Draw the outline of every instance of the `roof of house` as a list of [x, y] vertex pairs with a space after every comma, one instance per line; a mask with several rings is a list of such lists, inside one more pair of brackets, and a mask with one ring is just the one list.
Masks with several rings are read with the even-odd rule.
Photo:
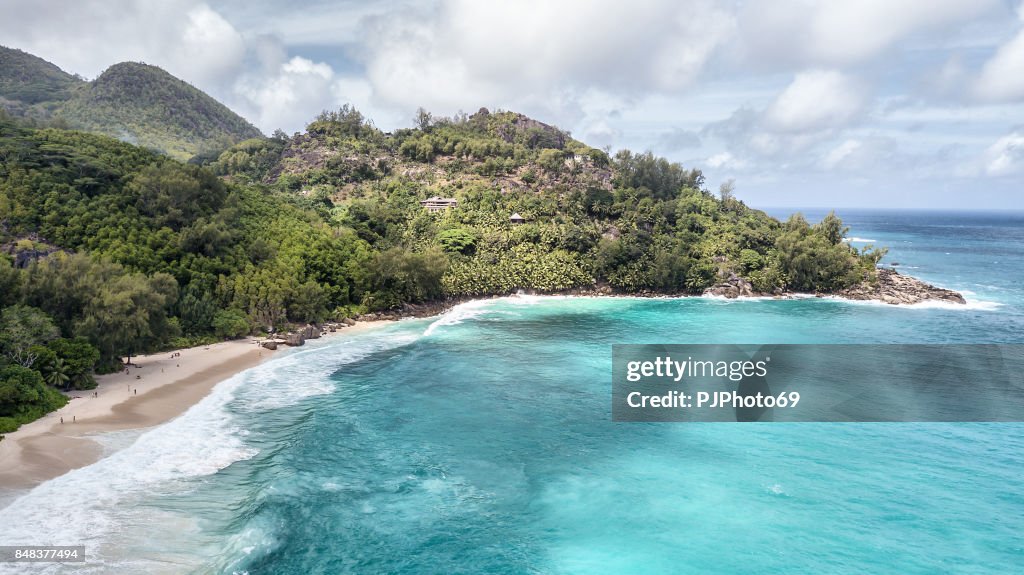
[[519, 213], [514, 213], [510, 216], [509, 220], [521, 220], [525, 221], [525, 217], [524, 219]]

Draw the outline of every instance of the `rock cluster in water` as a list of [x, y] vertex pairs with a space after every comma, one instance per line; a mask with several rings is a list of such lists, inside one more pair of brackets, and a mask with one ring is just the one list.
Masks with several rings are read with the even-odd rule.
[[903, 275], [892, 269], [880, 268], [877, 273], [877, 281], [872, 284], [865, 283], [842, 291], [836, 294], [849, 299], [860, 300], [876, 300], [891, 304], [913, 304], [931, 300], [935, 300], [961, 304], [966, 304], [965, 300], [960, 293], [928, 284], [914, 277]]
[[723, 279], [713, 286], [703, 291], [704, 295], [719, 296], [723, 296], [730, 299], [741, 297], [749, 297], [763, 295], [755, 291], [751, 283], [747, 280], [731, 272], [727, 278]]
[[[892, 269], [882, 268], [877, 270], [877, 279], [873, 282], [865, 282], [859, 285], [842, 290], [834, 294], [851, 300], [874, 300], [892, 304], [912, 304], [928, 301], [943, 301], [961, 304], [967, 303], [962, 295], [954, 291], [930, 285], [914, 277], [903, 275]], [[747, 280], [735, 274], [731, 274], [703, 292], [708, 295], [730, 298], [761, 296], [777, 296], [786, 297], [784, 293], [765, 294], [757, 292]]]

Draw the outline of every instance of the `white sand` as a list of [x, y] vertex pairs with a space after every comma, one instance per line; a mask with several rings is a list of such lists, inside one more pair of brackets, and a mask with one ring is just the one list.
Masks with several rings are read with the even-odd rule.
[[[24, 489], [96, 461], [103, 455], [100, 444], [84, 436], [101, 432], [151, 427], [171, 420], [205, 397], [216, 384], [273, 356], [276, 352], [261, 348], [253, 338], [180, 350], [152, 355], [133, 357], [130, 371], [96, 377], [99, 386], [93, 390], [74, 391], [67, 394], [71, 399], [66, 406], [20, 428], [0, 442], [0, 490]], [[355, 326], [335, 332], [347, 335], [384, 322], [361, 322]]]

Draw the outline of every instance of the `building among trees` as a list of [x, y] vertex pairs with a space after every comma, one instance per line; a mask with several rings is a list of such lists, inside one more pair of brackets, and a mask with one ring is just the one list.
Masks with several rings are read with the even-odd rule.
[[458, 201], [453, 198], [444, 198], [437, 196], [435, 196], [419, 202], [428, 212], [439, 212], [451, 208], [457, 207]]
[[520, 225], [525, 223], [526, 219], [522, 217], [519, 213], [514, 213], [510, 216], [509, 220], [512, 225]]

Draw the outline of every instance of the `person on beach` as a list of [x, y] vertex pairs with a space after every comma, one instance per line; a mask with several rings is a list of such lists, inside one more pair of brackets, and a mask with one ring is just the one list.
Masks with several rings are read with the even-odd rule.
[[60, 417], [60, 423], [63, 424], [64, 422], [63, 417]]

